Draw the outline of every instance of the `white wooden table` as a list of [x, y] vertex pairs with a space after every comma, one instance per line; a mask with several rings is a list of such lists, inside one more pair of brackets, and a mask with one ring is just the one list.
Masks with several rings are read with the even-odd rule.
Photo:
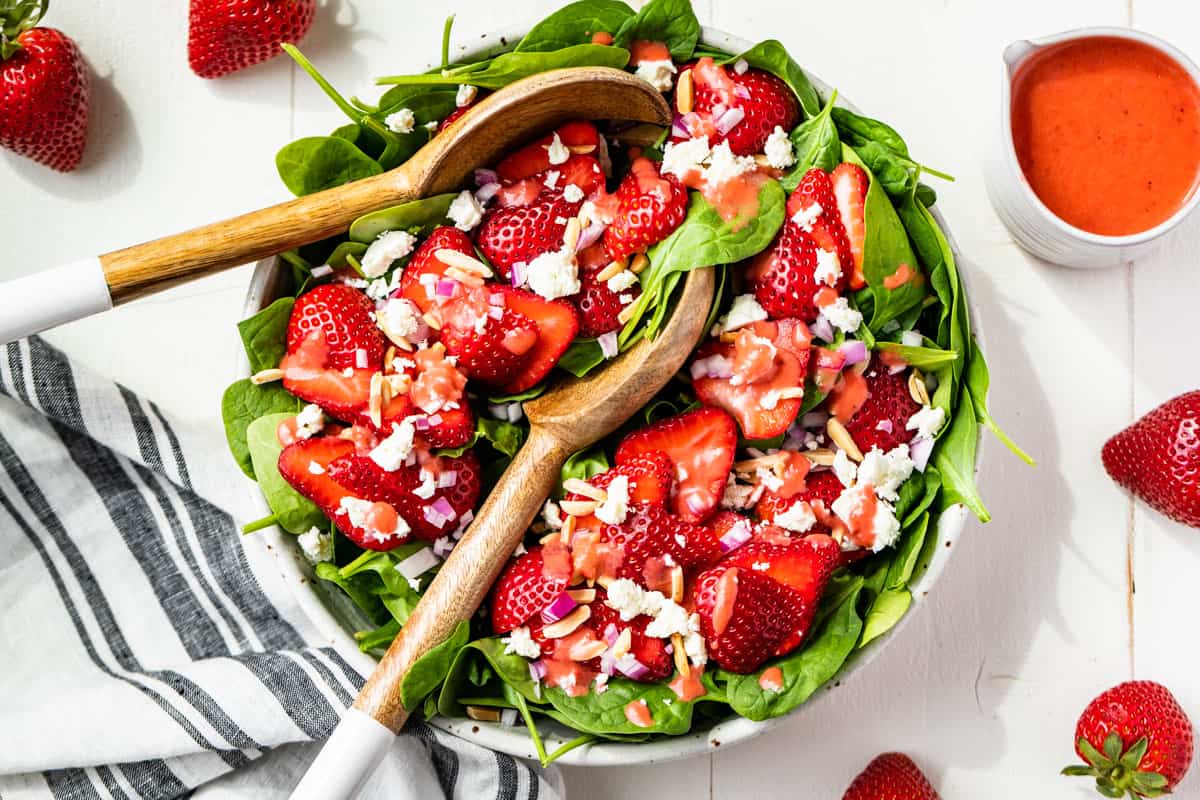
[[[956, 184], [938, 186], [940, 204], [966, 257], [970, 292], [988, 344], [994, 413], [1041, 462], [1032, 471], [989, 441], [982, 485], [995, 520], [970, 529], [933, 599], [895, 642], [836, 697], [816, 701], [767, 738], [710, 757], [642, 769], [566, 770], [572, 797], [836, 798], [870, 757], [886, 749], [906, 749], [924, 765], [946, 798], [1085, 797], [1055, 772], [1071, 759], [1075, 716], [1096, 691], [1133, 676], [1162, 680], [1200, 720], [1199, 646], [1190, 612], [1200, 571], [1200, 533], [1163, 521], [1114, 488], [1100, 467], [1099, 449], [1106, 437], [1157, 404], [1200, 383], [1195, 355], [1200, 216], [1153, 258], [1106, 272], [1073, 272], [1037, 263], [1013, 245], [987, 203], [978, 165], [997, 104], [1001, 48], [1011, 40], [1088, 24], [1133, 25], [1165, 37], [1200, 59], [1200, 8], [1191, 0], [860, 0], [852, 5], [781, 0], [695, 0], [701, 21], [755, 39], [777, 36], [802, 62], [868, 111], [898, 127], [919, 159], [958, 176]], [[295, 136], [325, 133], [343, 120], [309, 80], [284, 59], [217, 82], [200, 81], [185, 66], [186, 3], [173, 2], [167, 12], [141, 3], [58, 3], [47, 21], [77, 38], [97, 75], [92, 139], [81, 170], [61, 176], [6, 153], [1, 155], [0, 278], [163, 234], [284, 198], [272, 161], [276, 149]], [[149, 395], [175, 414], [215, 426], [220, 393], [233, 372], [237, 321], [249, 272], [243, 268], [51, 333], [48, 338], [78, 359]], [[304, 49], [341, 89], [373, 97], [369, 76], [422, 68], [437, 55], [443, 13], [458, 12], [456, 42], [545, 14], [554, 4], [545, 0], [455, 0], [436, 7], [384, 0], [328, 0]], [[1200, 797], [1200, 774], [1193, 774], [1179, 796]]]

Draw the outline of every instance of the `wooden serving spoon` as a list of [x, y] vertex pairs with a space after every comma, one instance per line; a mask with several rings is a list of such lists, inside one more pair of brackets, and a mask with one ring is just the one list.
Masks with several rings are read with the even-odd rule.
[[616, 119], [669, 125], [672, 113], [660, 93], [646, 82], [620, 70], [603, 67], [577, 67], [546, 72], [519, 80], [482, 100], [475, 108], [433, 139], [404, 164], [385, 173], [192, 230], [65, 265], [0, 284], [0, 344], [111, 308], [115, 304], [185, 281], [343, 233], [357, 217], [380, 208], [461, 188], [476, 168], [489, 164], [530, 138], [571, 118]]
[[335, 800], [352, 797], [377, 764], [413, 709], [406, 709], [400, 701], [400, 685], [411, 666], [430, 649], [448, 639], [460, 621], [470, 619], [558, 481], [562, 464], [569, 455], [589, 446], [617, 428], [648, 402], [681, 367], [701, 336], [715, 288], [712, 266], [689, 272], [674, 311], [658, 338], [642, 341], [587, 378], [560, 380], [546, 394], [523, 405], [531, 426], [530, 435], [445, 562], [349, 710], [293, 794], [293, 800]]

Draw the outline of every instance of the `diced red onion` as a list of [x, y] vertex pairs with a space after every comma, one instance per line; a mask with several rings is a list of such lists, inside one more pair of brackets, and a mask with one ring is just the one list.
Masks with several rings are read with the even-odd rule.
[[412, 419], [412, 423], [415, 430], [422, 431], [427, 431], [430, 427], [430, 423], [428, 417], [424, 416], [417, 416]]
[[747, 87], [741, 84], [735, 84], [733, 91], [734, 96], [744, 100], [751, 99], [751, 93]]
[[804, 429], [824, 429], [829, 417], [829, 413], [822, 411], [810, 411], [801, 418], [801, 424]]
[[437, 488], [448, 488], [456, 485], [458, 481], [458, 470], [447, 470], [442, 472], [438, 475], [436, 484]]
[[876, 425], [876, 430], [889, 434], [893, 433], [894, 429], [894, 423], [889, 419], [885, 419], [879, 421]]
[[811, 332], [818, 338], [824, 341], [829, 342], [834, 339], [834, 333], [832, 325], [824, 315], [820, 315], [811, 327]]
[[440, 557], [444, 558], [455, 548], [455, 542], [444, 536], [437, 539], [433, 544], [433, 552]]
[[624, 675], [634, 680], [639, 680], [646, 677], [649, 673], [649, 668], [641, 662], [632, 654], [632, 653], [628, 653], [616, 661], [616, 669]]
[[706, 377], [727, 378], [733, 376], [731, 360], [719, 354], [715, 354], [709, 357], [695, 360], [690, 367], [690, 374], [693, 379]]
[[597, 221], [591, 223], [580, 234], [576, 247], [576, 252], [579, 252], [597, 242], [603, 234], [606, 226], [602, 223]]
[[691, 135], [690, 131], [697, 129], [697, 128], [701, 121], [699, 114], [695, 112], [688, 112], [681, 117], [681, 122], [685, 129], [687, 137]]
[[722, 103], [717, 103], [711, 108], [709, 113], [713, 119], [717, 119], [728, 110], [728, 106]]
[[910, 445], [910, 456], [916, 469], [920, 472], [924, 472], [930, 458], [935, 442], [933, 438], [925, 438], [912, 441]]
[[503, 308], [505, 305], [505, 295], [501, 292], [494, 292], [488, 295], [488, 303], [490, 306]]
[[601, 673], [607, 676], [614, 675], [616, 668], [616, 662], [611, 649], [600, 655], [600, 669]]
[[423, 513], [424, 519], [431, 524], [438, 528], [443, 527], [448, 520], [434, 508], [431, 506], [425, 506]]
[[610, 622], [605, 626], [602, 637], [606, 644], [610, 646], [610, 647], [614, 645], [619, 637], [620, 633], [616, 625]]
[[922, 335], [919, 331], [911, 330], [906, 330], [901, 335], [901, 344], [906, 346], [919, 347], [923, 345], [924, 339]]
[[672, 136], [679, 138], [689, 138], [690, 134], [684, 125], [682, 117], [677, 113], [674, 117], [672, 125]]
[[739, 522], [731, 527], [719, 540], [720, 546], [722, 553], [727, 553], [742, 546], [752, 538], [752, 532], [749, 525]]
[[532, 678], [535, 682], [540, 681], [545, 678], [548, 672], [548, 669], [545, 663], [541, 660], [529, 662], [529, 670]]
[[498, 173], [494, 170], [482, 168], [478, 168], [474, 170], [474, 180], [478, 188], [492, 183], [498, 183], [500, 179]]
[[428, 417], [428, 421], [430, 426], [436, 426], [441, 424], [443, 420], [440, 414], [434, 414]]
[[395, 569], [406, 578], [415, 579], [438, 564], [440, 560], [431, 548], [425, 547], [396, 564]]
[[727, 110], [718, 117], [715, 123], [715, 128], [718, 133], [722, 135], [726, 135], [737, 125], [743, 120], [745, 113], [740, 107], [735, 107]]
[[333, 268], [326, 264], [324, 265], [320, 265], [312, 269], [311, 274], [313, 278], [319, 278], [324, 277], [333, 273]]
[[439, 297], [452, 297], [458, 285], [456, 281], [445, 279], [439, 279], [436, 283], [435, 293]]
[[490, 306], [488, 312], [488, 317], [495, 320], [502, 320], [504, 313], [504, 309], [497, 306]]
[[598, 337], [597, 341], [605, 358], [609, 359], [613, 358], [619, 353], [618, 335], [617, 331], [611, 331]]
[[560, 621], [574, 610], [579, 604], [564, 590], [541, 611], [541, 620], [547, 624], [551, 624]]
[[438, 497], [432, 505], [432, 508], [441, 516], [448, 520], [453, 520], [457, 518], [457, 513], [450, 504], [444, 497]]
[[501, 190], [501, 184], [496, 182], [484, 184], [475, 193], [475, 200], [482, 205], [491, 200]]
[[522, 262], [517, 262], [510, 265], [511, 282], [514, 287], [522, 287], [526, 282], [528, 267], [526, 263]]
[[867, 348], [864, 342], [855, 340], [848, 340], [838, 350], [846, 356], [845, 366], [851, 366], [867, 360], [868, 356]]

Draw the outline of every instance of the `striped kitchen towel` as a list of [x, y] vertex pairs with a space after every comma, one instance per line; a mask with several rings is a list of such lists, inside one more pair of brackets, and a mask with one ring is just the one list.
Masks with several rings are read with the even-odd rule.
[[[199, 431], [175, 424], [152, 403], [120, 386], [81, 371], [42, 340], [34, 338], [0, 346], [0, 799], [34, 797], [76, 798], [285, 797], [319, 746], [305, 743], [326, 738], [363, 681], [350, 656], [324, 644], [293, 602], [262, 542], [240, 535], [234, 518], [245, 519], [246, 483], [230, 459], [218, 427]], [[559, 775], [465, 742], [421, 723], [412, 723], [364, 792], [364, 798], [555, 798], [564, 795]]]

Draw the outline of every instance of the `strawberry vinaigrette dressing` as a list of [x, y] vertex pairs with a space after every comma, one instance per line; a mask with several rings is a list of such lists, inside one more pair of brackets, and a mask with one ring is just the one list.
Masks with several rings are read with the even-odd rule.
[[1200, 168], [1200, 88], [1183, 67], [1156, 47], [1124, 38], [1096, 36], [1052, 45], [1028, 58], [1012, 79], [1011, 134], [1020, 167], [1038, 198], [1061, 220], [1091, 233], [1114, 236], [1141, 233], [1165, 221], [1185, 204], [1195, 190]]

